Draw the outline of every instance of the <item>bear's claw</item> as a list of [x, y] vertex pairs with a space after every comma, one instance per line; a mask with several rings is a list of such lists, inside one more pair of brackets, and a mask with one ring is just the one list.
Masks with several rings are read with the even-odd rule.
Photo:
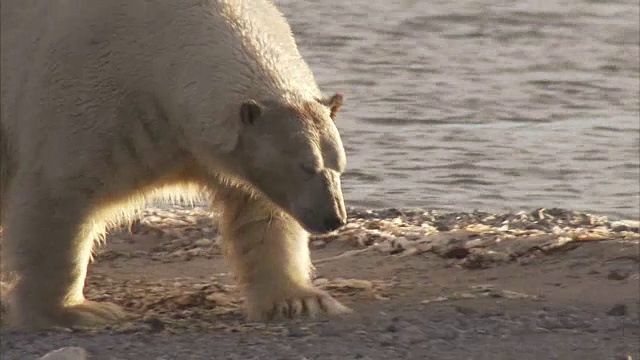
[[321, 315], [335, 316], [350, 313], [353, 311], [335, 299], [326, 292], [314, 289], [301, 296], [296, 296], [286, 297], [276, 301], [250, 305], [248, 312], [248, 319], [251, 321], [266, 321], [282, 319], [291, 319], [303, 317], [315, 318]]

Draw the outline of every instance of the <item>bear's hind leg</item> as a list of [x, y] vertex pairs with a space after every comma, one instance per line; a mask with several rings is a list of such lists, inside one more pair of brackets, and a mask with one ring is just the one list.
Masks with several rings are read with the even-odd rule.
[[327, 293], [314, 287], [310, 279], [312, 268], [308, 244], [308, 234], [295, 220], [286, 215], [276, 211], [263, 201], [246, 195], [239, 190], [230, 189], [222, 196], [217, 193], [215, 206], [222, 207], [220, 229], [227, 252], [227, 256], [234, 269], [236, 278], [246, 295], [248, 318], [253, 321], [264, 321], [280, 318], [292, 318], [304, 316], [314, 317], [321, 314], [336, 315], [352, 311]]
[[10, 328], [25, 329], [37, 329], [55, 326], [96, 326], [116, 322], [125, 318], [126, 314], [114, 304], [87, 301], [82, 293], [93, 241], [94, 227], [86, 224], [89, 206], [88, 201], [80, 189], [66, 189], [67, 193], [42, 188], [42, 184], [23, 182], [16, 182], [9, 195], [6, 217], [4, 225], [2, 261], [3, 273], [13, 280], [8, 296], [8, 305], [7, 324]]

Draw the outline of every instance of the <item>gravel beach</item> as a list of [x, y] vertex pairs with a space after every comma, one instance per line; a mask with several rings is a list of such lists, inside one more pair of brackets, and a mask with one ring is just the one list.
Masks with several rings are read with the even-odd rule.
[[241, 298], [238, 294], [221, 255], [215, 220], [204, 207], [173, 207], [146, 209], [131, 226], [112, 230], [107, 237], [107, 245], [99, 248], [89, 271], [87, 298], [114, 301], [136, 316], [130, 323], [103, 329], [58, 329], [33, 335], [2, 331], [2, 359], [36, 359], [54, 350], [74, 346], [83, 348], [89, 359], [565, 359], [639, 359], [639, 234], [638, 221], [610, 221], [604, 217], [560, 209], [536, 209], [529, 212], [496, 214], [482, 213], [439, 213], [418, 209], [350, 210], [350, 224], [334, 233], [309, 239], [316, 268], [315, 282], [356, 311], [342, 318], [256, 324], [244, 321]]

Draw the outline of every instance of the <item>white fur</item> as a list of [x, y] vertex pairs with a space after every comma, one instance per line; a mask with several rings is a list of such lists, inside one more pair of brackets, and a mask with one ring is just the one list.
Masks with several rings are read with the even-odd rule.
[[[247, 295], [249, 318], [263, 321], [279, 315], [289, 316], [342, 313], [348, 310], [325, 293], [313, 288], [309, 279], [311, 267], [306, 232], [298, 220], [317, 228], [327, 216], [345, 217], [338, 176], [344, 167], [344, 150], [328, 110], [316, 101], [321, 96], [310, 70], [300, 56], [286, 20], [268, 0], [110, 0], [3, 0], [1, 10], [2, 62], [1, 72], [2, 108], [0, 144], [0, 220], [3, 227], [3, 275], [12, 276], [15, 284], [9, 295], [9, 322], [16, 327], [37, 328], [55, 325], [94, 325], [121, 320], [126, 315], [112, 304], [90, 302], [84, 299], [83, 287], [94, 241], [104, 237], [104, 228], [131, 219], [132, 214], [152, 197], [189, 201], [204, 193], [212, 193], [213, 205], [222, 213], [221, 230], [238, 278]], [[256, 127], [243, 124], [238, 116], [241, 104], [250, 98], [265, 102], [264, 119]], [[323, 165], [322, 172], [310, 181], [297, 169], [303, 160]], [[293, 115], [314, 118], [315, 122], [290, 119]], [[259, 156], [266, 153], [280, 154], [267, 160]]]

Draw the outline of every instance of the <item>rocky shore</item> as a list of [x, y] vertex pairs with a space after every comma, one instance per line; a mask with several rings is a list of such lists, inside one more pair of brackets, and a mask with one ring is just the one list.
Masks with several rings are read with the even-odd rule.
[[63, 329], [35, 334], [2, 333], [2, 359], [35, 359], [52, 350], [67, 346], [81, 346], [66, 358], [115, 359], [355, 359], [434, 358], [505, 359], [571, 358], [638, 359], [637, 338], [640, 334], [638, 316], [640, 223], [636, 220], [611, 221], [605, 217], [561, 209], [536, 209], [528, 212], [493, 214], [480, 212], [462, 213], [440, 213], [418, 209], [350, 210], [349, 225], [331, 234], [311, 237], [310, 244], [317, 271], [315, 282], [357, 311], [346, 319], [253, 324], [243, 320], [242, 302], [223, 261], [215, 220], [204, 207], [146, 208], [132, 225], [109, 231], [106, 246], [98, 248], [88, 279], [87, 297], [91, 299], [115, 301], [137, 317], [132, 322], [104, 329]]

